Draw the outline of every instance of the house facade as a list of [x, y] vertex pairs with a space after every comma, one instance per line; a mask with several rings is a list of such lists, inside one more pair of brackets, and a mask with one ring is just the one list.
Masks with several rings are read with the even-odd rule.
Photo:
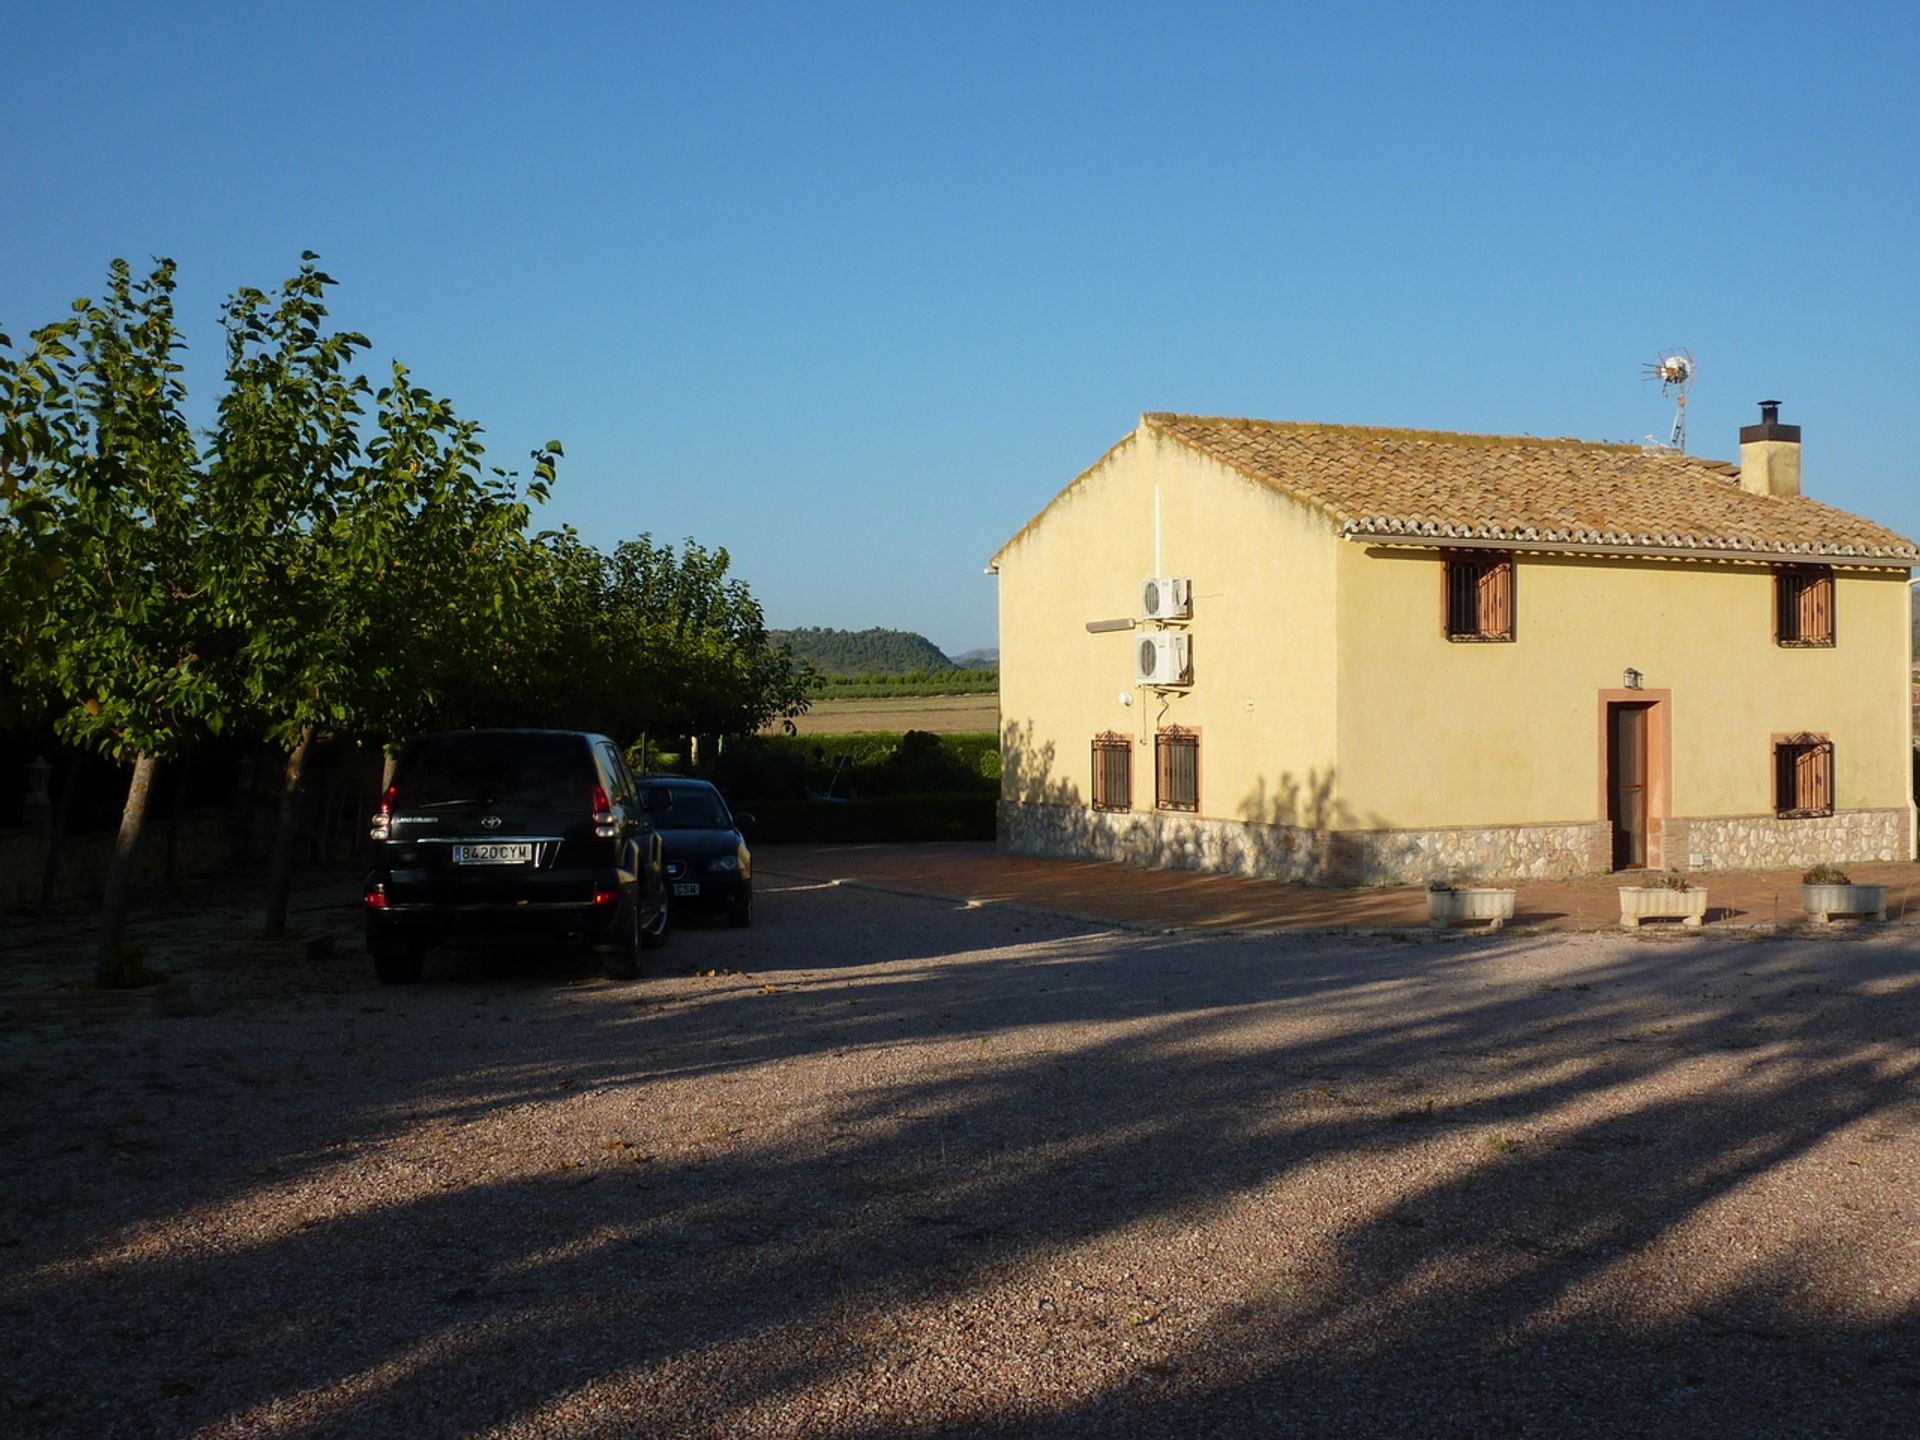
[[1354, 884], [1504, 876], [1541, 878], [1637, 867], [1729, 868], [1906, 858], [1915, 852], [1908, 713], [1908, 572], [1920, 553], [1906, 538], [1799, 494], [1800, 434], [1771, 408], [1743, 432], [1739, 466], [1640, 446], [1153, 414], [1061, 492], [992, 558], [999, 583], [1003, 778], [999, 837], [1013, 851]]

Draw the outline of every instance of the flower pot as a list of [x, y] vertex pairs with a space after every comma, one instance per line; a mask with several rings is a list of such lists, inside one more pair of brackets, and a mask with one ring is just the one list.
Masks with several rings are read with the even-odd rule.
[[1875, 884], [1802, 884], [1802, 904], [1810, 919], [1819, 924], [1828, 924], [1833, 915], [1860, 915], [1875, 921], [1885, 921], [1887, 886]]
[[1699, 928], [1703, 925], [1707, 902], [1707, 890], [1701, 887], [1678, 890], [1663, 887], [1622, 886], [1619, 891], [1621, 911], [1620, 924], [1625, 928], [1637, 928], [1642, 920], [1650, 918], [1678, 918], [1686, 928]]
[[1516, 890], [1510, 888], [1471, 887], [1444, 891], [1428, 891], [1429, 929], [1444, 929], [1455, 920], [1485, 920], [1491, 929], [1500, 929], [1514, 914]]

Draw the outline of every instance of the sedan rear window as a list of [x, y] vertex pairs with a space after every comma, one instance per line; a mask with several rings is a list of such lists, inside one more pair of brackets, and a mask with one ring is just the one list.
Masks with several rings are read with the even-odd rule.
[[586, 743], [574, 735], [465, 734], [421, 737], [408, 747], [395, 771], [396, 803], [404, 811], [464, 804], [511, 805], [546, 808], [587, 806], [597, 779]]
[[676, 787], [663, 787], [671, 797], [671, 806], [656, 815], [656, 824], [666, 828], [698, 829], [703, 828], [728, 828], [731, 821], [719, 796], [713, 790]]

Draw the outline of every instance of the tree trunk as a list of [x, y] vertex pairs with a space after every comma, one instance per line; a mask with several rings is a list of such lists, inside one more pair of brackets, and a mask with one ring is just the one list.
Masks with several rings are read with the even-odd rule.
[[380, 786], [380, 792], [383, 797], [386, 790], [392, 786], [398, 758], [397, 751], [391, 747], [386, 747], [383, 752], [383, 762]]
[[106, 879], [98, 960], [103, 976], [111, 959], [124, 942], [135, 858], [144, 823], [149, 795], [156, 762], [152, 755], [141, 754], [136, 757], [115, 848]]
[[314, 729], [309, 726], [301, 731], [296, 745], [286, 758], [283, 785], [278, 808], [278, 820], [272, 851], [265, 933], [276, 938], [285, 933], [294, 851], [298, 794]]

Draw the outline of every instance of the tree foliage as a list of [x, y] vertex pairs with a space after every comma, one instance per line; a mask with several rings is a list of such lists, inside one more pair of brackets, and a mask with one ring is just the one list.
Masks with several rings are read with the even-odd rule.
[[328, 328], [326, 295], [334, 283], [310, 252], [277, 291], [240, 287], [225, 303], [225, 375], [204, 457], [186, 420], [172, 261], [160, 260], [143, 280], [115, 260], [101, 301], [78, 300], [71, 316], [33, 332], [25, 348], [0, 335], [0, 720], [43, 713], [67, 742], [133, 764], [103, 931], [103, 962], [115, 948], [153, 767], [213, 734], [235, 733], [277, 746], [288, 758], [268, 928], [283, 916], [296, 795], [308, 746], [328, 734], [392, 745], [423, 729], [514, 723], [602, 729], [629, 745], [640, 737], [744, 732], [804, 709], [808, 671], [768, 634], [760, 608], [722, 547], [657, 545], [644, 534], [602, 555], [569, 530], [528, 533], [534, 508], [548, 499], [562, 450], [557, 440], [534, 451], [529, 481], [487, 464], [479, 426], [395, 366], [379, 391], [353, 367], [367, 337]]

